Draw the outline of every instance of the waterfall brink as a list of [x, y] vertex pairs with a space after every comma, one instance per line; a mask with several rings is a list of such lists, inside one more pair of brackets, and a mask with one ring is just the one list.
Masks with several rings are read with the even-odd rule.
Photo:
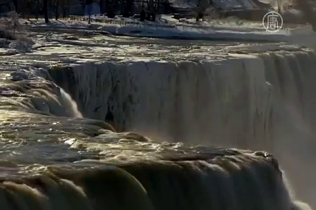
[[149, 210], [172, 210], [180, 208], [186, 210], [202, 210], [206, 209], [213, 210], [255, 210], [291, 210], [298, 209], [305, 210], [309, 208], [296, 208], [292, 202], [289, 193], [283, 183], [283, 176], [274, 158], [270, 156], [265, 156], [260, 153], [240, 153], [235, 151], [232, 155], [225, 151], [221, 156], [193, 161], [189, 159], [180, 158], [176, 160], [152, 161], [128, 163], [122, 163], [115, 166], [105, 165], [92, 169], [82, 169], [72, 170], [66, 167], [49, 167], [43, 170], [33, 177], [25, 177], [13, 182], [8, 178], [2, 180], [0, 185], [1, 209], [7, 210], [18, 209], [32, 210], [61, 209], [85, 210], [102, 209], [122, 210], [126, 209]]
[[[316, 61], [315, 54], [306, 50], [260, 53], [254, 52], [250, 55], [242, 54], [238, 51], [227, 59], [214, 61], [152, 62], [116, 63], [108, 62], [100, 64], [89, 64], [73, 66], [62, 71], [51, 69], [50, 73], [58, 85], [66, 89], [78, 104], [79, 109], [85, 117], [102, 120], [106, 120], [109, 112], [113, 114], [113, 124], [118, 131], [133, 131], [141, 133], [155, 140], [170, 141], [178, 141], [197, 144], [203, 143], [225, 147], [233, 147], [257, 150], [265, 150], [273, 153], [278, 159], [290, 178], [299, 196], [313, 203], [316, 185], [310, 182], [316, 174], [316, 169], [311, 160], [314, 158], [313, 153], [316, 147], [314, 140], [315, 135], [316, 115], [314, 108], [316, 98], [314, 93], [316, 77], [316, 73], [313, 69]], [[61, 77], [70, 79], [66, 83]]]

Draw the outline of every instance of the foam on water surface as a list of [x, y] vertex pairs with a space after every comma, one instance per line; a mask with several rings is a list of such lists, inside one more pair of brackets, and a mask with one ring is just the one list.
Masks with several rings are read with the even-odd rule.
[[[99, 54], [92, 58], [99, 62], [86, 63], [78, 61], [86, 52], [69, 55], [60, 54], [58, 59], [50, 59], [44, 55], [18, 55], [14, 57], [7, 57], [0, 73], [0, 101], [1, 133], [0, 150], [1, 180], [0, 189], [1, 209], [77, 209], [81, 210], [104, 209], [138, 209], [167, 210], [181, 209], [266, 210], [282, 210], [309, 209], [306, 204], [299, 202], [288, 186], [284, 173], [280, 168], [302, 170], [307, 166], [300, 165], [305, 157], [300, 151], [312, 152], [314, 145], [311, 140], [315, 117], [311, 111], [313, 106], [313, 83], [315, 76], [312, 67], [315, 61], [314, 53], [301, 47], [264, 45], [256, 47], [240, 46], [233, 49], [224, 45], [212, 48], [191, 46], [177, 51], [177, 55], [165, 55], [178, 48], [167, 44], [161, 46], [154, 41], [152, 45], [140, 47], [138, 54], [139, 61], [130, 56], [136, 62], [122, 61], [109, 62], [109, 58]], [[50, 65], [27, 64], [27, 58], [36, 61], [50, 60]], [[106, 56], [129, 57], [118, 48]], [[271, 151], [280, 159], [281, 167], [274, 156], [264, 152], [254, 152], [246, 149]], [[285, 165], [291, 154], [298, 164]], [[297, 178], [305, 188], [313, 183], [303, 182], [301, 177]], [[77, 60], [77, 64], [66, 64], [65, 56], [69, 60]], [[305, 176], [312, 177], [314, 173], [311, 168], [310, 173]], [[215, 146], [196, 146], [201, 143]], [[225, 146], [240, 149], [224, 149]], [[178, 59], [191, 52], [190, 56]], [[304, 138], [297, 144], [298, 137]], [[295, 150], [299, 151], [297, 155], [292, 155]], [[140, 60], [153, 60], [148, 63]], [[13, 64], [20, 61], [19, 67]], [[291, 170], [288, 175], [292, 181]]]

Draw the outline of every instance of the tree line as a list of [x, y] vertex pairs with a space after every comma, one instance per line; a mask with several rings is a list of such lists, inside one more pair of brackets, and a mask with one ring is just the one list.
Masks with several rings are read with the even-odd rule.
[[[56, 21], [62, 14], [63, 17], [67, 17], [69, 13], [70, 1], [71, 0], [13, 0], [13, 2], [16, 12], [22, 16], [22, 18], [27, 18], [34, 17], [37, 19], [40, 17], [44, 17], [46, 23], [49, 23], [50, 15], [50, 14], [54, 13]], [[53, 9], [54, 11], [51, 10]]]
[[[36, 17], [34, 18], [44, 17], [46, 23], [49, 23], [49, 20], [54, 13], [55, 19], [57, 20], [61, 17], [65, 18], [69, 16], [69, 10], [71, 6], [71, 0], [12, 0], [13, 3], [18, 14], [20, 14], [23, 18]], [[100, 10], [101, 14], [106, 13], [108, 17], [112, 18], [115, 17], [115, 8], [119, 5], [121, 13], [125, 17], [129, 17], [132, 13], [133, 8], [134, 0], [97, 0], [100, 6]], [[316, 0], [291, 0], [294, 7], [302, 11], [305, 21], [311, 24], [316, 32], [316, 16], [314, 8], [316, 4]], [[155, 13], [159, 4], [160, 4], [160, 0], [147, 0], [147, 5], [141, 13], [141, 20], [147, 19], [148, 20], [155, 20]], [[197, 6], [199, 9], [197, 16], [197, 20], [203, 17], [204, 10], [209, 4], [210, 0], [197, 0], [198, 4]], [[79, 0], [82, 7], [82, 11], [84, 11], [85, 7], [91, 5], [95, 0]], [[277, 3], [279, 12], [280, 12], [281, 4], [282, 0], [275, 0]], [[208, 1], [208, 4], [201, 4]], [[154, 5], [156, 1], [156, 7]]]
[[[65, 18], [69, 16], [70, 9], [71, 5], [73, 7], [71, 0], [13, 0], [16, 12], [22, 16], [22, 17], [27, 19], [31, 17], [37, 19], [40, 17], [44, 17], [46, 23], [49, 23], [50, 18], [54, 18], [57, 20], [61, 17]], [[120, 13], [125, 17], [130, 17], [133, 12], [133, 8], [134, 0], [98, 0], [100, 8], [100, 13], [106, 15], [111, 18], [115, 17], [116, 9], [120, 10]], [[143, 7], [146, 12], [153, 16], [157, 9], [160, 0], [143, 0], [147, 7]], [[81, 11], [85, 12], [85, 7], [88, 6], [88, 14], [90, 10], [91, 11], [94, 0], [80, 0]], [[147, 19], [147, 16], [143, 18]]]

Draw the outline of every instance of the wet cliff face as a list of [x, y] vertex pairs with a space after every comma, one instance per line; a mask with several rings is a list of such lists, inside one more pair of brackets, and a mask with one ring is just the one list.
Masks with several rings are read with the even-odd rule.
[[[314, 141], [316, 117], [314, 107], [316, 98], [314, 94], [316, 75], [314, 68], [316, 59], [314, 54], [305, 50], [298, 50], [294, 52], [280, 52], [260, 53], [255, 56], [241, 55], [235, 55], [227, 60], [191, 62], [137, 62], [128, 64], [109, 63], [81, 65], [62, 70], [52, 69], [50, 73], [56, 82], [64, 88], [78, 103], [79, 108], [85, 117], [103, 120], [111, 123], [118, 131], [136, 131], [153, 138], [157, 140], [207, 144], [252, 149], [262, 149], [272, 152], [279, 158], [281, 163], [289, 173], [289, 177], [293, 180], [295, 189], [298, 189], [298, 195], [312, 201], [313, 190], [316, 186], [311, 186], [310, 180], [316, 175], [315, 168], [311, 162], [316, 146]], [[303, 174], [296, 171], [305, 171]]]

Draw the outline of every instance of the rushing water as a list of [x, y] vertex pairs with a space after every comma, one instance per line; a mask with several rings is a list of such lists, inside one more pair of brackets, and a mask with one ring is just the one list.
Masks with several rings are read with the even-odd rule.
[[[306, 100], [313, 98], [308, 90], [312, 84], [304, 81], [315, 76], [308, 69], [314, 60], [313, 54], [301, 51], [296, 56], [275, 54], [237, 58], [228, 61], [171, 63], [165, 62], [122, 64], [91, 64], [59, 69], [47, 69], [28, 66], [8, 66], [0, 72], [0, 110], [1, 122], [0, 177], [0, 205], [3, 210], [21, 210], [62, 209], [69, 210], [116, 209], [173, 210], [177, 209], [200, 210], [283, 210], [310, 209], [307, 205], [294, 201], [285, 177], [276, 159], [264, 152], [253, 152], [244, 150], [184, 145], [180, 143], [169, 143], [177, 140], [194, 143], [209, 142], [216, 145], [238, 146], [242, 148], [265, 149], [280, 154], [280, 146], [288, 153], [293, 147], [292, 141], [296, 140], [285, 133], [296, 134], [297, 128], [282, 122], [291, 119], [294, 109], [296, 118], [309, 125], [314, 118], [307, 112], [312, 104]], [[170, 140], [170, 142], [157, 142], [133, 132], [115, 132], [119, 131], [134, 130]], [[290, 146], [282, 145], [288, 137]], [[307, 146], [305, 136], [301, 143]], [[291, 106], [284, 110], [284, 104]], [[292, 133], [289, 128], [295, 129]]]

